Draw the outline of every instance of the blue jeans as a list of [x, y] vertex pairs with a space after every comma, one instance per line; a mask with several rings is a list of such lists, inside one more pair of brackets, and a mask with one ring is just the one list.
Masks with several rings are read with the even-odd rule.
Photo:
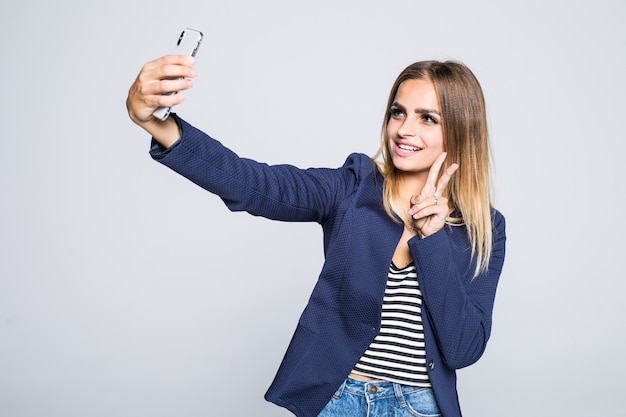
[[362, 381], [348, 377], [329, 402], [317, 417], [436, 417], [441, 415], [431, 388], [424, 388], [408, 386], [385, 381]]

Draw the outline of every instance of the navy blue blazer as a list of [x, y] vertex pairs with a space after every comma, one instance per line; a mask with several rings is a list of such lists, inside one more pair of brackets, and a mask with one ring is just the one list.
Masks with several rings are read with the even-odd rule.
[[[369, 157], [362, 154], [351, 154], [342, 167], [335, 169], [319, 168], [301, 169], [288, 165], [268, 165], [240, 157], [206, 134], [177, 118], [181, 131], [181, 139], [169, 149], [164, 149], [154, 141], [151, 150], [152, 157], [214, 194], [220, 196], [229, 209], [282, 221], [317, 222], [323, 227], [325, 263], [274, 380], [266, 394], [266, 399], [289, 410], [299, 417], [315, 417], [332, 397], [379, 331], [383, 296], [392, 257], [404, 227], [389, 217], [383, 208], [382, 195], [383, 178]], [[423, 320], [428, 372], [439, 407], [445, 417], [461, 416], [456, 387], [456, 370], [476, 362], [484, 352], [491, 330], [494, 298], [505, 255], [505, 219], [499, 212], [493, 210], [493, 254], [488, 271], [473, 279], [474, 266], [465, 226], [448, 226], [424, 239], [412, 238], [409, 243], [423, 297]]]

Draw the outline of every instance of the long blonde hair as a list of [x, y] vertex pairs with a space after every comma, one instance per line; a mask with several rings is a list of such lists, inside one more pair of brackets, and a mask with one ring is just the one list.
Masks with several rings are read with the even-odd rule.
[[441, 121], [445, 148], [447, 155], [442, 171], [454, 162], [458, 163], [459, 167], [450, 180], [445, 193], [450, 202], [461, 214], [461, 218], [449, 219], [449, 224], [465, 224], [472, 251], [472, 256], [476, 258], [475, 276], [487, 269], [492, 250], [491, 192], [489, 169], [490, 155], [485, 102], [480, 84], [472, 72], [463, 64], [452, 61], [423, 61], [412, 64], [401, 72], [391, 89], [382, 128], [380, 148], [374, 157], [384, 177], [383, 198], [385, 209], [390, 216], [396, 220], [391, 208], [391, 202], [398, 189], [398, 171], [394, 166], [391, 158], [387, 133], [387, 125], [390, 119], [390, 109], [402, 82], [411, 79], [424, 80], [433, 83], [437, 95], [442, 116]]

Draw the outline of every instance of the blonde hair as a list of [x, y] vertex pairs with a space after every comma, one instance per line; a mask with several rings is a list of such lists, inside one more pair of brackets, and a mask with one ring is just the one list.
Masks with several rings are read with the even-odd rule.
[[463, 64], [452, 61], [423, 61], [412, 64], [401, 72], [391, 89], [382, 128], [380, 148], [374, 157], [384, 177], [383, 196], [385, 210], [395, 220], [391, 207], [392, 198], [397, 192], [399, 174], [391, 159], [386, 128], [390, 118], [390, 109], [402, 82], [411, 79], [424, 80], [433, 83], [439, 102], [444, 143], [447, 156], [442, 171], [455, 162], [460, 166], [449, 181], [445, 194], [452, 206], [462, 214], [460, 218], [448, 219], [448, 225], [465, 225], [473, 256], [476, 260], [475, 276], [487, 269], [492, 250], [491, 192], [489, 168], [490, 162], [489, 145], [485, 101], [479, 82], [471, 71]]

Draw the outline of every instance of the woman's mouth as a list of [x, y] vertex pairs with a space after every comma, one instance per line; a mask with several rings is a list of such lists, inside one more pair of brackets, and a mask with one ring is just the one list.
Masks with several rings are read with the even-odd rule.
[[423, 148], [404, 143], [396, 143], [396, 153], [400, 156], [407, 156], [423, 150]]
[[415, 152], [421, 150], [421, 148], [409, 145], [403, 144], [398, 144], [398, 147], [403, 150], [410, 152]]

